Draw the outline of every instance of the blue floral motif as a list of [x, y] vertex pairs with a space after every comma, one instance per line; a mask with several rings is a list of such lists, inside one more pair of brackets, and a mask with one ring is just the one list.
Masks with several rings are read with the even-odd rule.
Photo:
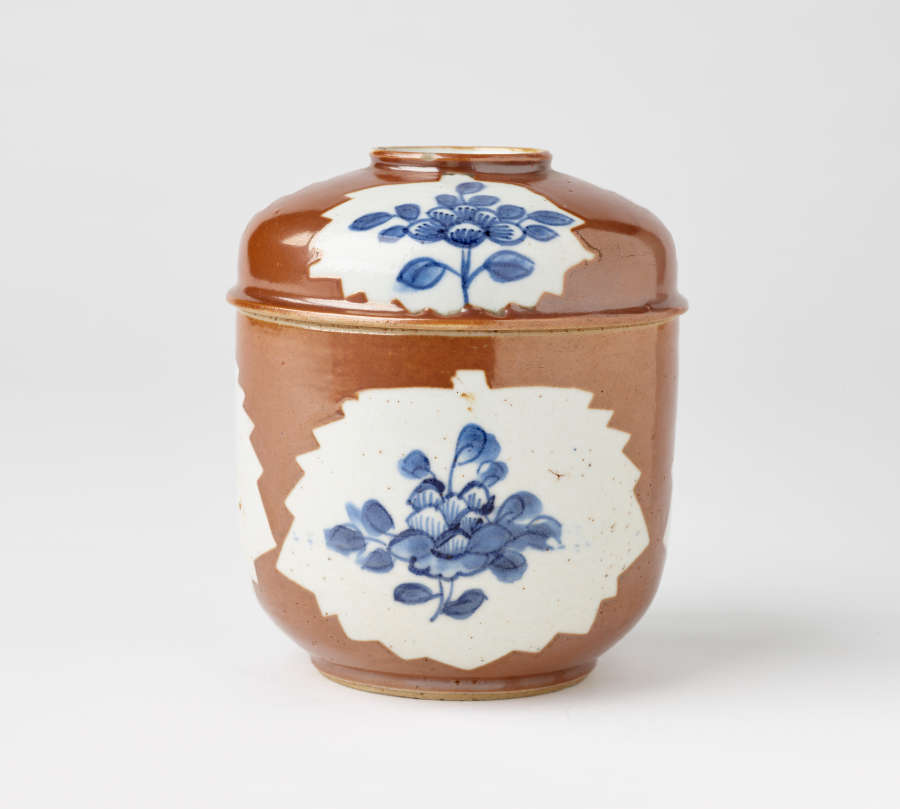
[[[371, 498], [359, 508], [349, 502], [346, 507], [350, 521], [325, 530], [326, 546], [346, 556], [353, 554], [363, 569], [377, 573], [389, 572], [396, 562], [405, 563], [412, 574], [437, 581], [437, 590], [417, 581], [400, 584], [394, 589], [394, 601], [405, 604], [421, 604], [435, 599], [439, 602], [430, 619], [433, 623], [441, 614], [464, 620], [480, 608], [487, 598], [482, 589], [468, 589], [456, 598], [452, 597], [456, 580], [489, 571], [501, 582], [510, 583], [521, 579], [528, 567], [524, 552], [530, 549], [546, 551], [561, 547], [561, 524], [552, 517], [541, 513], [541, 501], [529, 491], [514, 492], [497, 507], [491, 488], [508, 475], [507, 465], [497, 459], [502, 448], [496, 438], [476, 424], [466, 424], [459, 433], [446, 484], [433, 474], [427, 456], [419, 449], [411, 451], [398, 463], [401, 474], [419, 481], [406, 500], [411, 509], [404, 529], [397, 531], [393, 517], [380, 502]], [[457, 467], [474, 464], [477, 475], [457, 492], [452, 484]]]
[[438, 206], [428, 209], [423, 216], [419, 205], [410, 203], [396, 206], [394, 212], [373, 212], [357, 218], [348, 227], [355, 231], [369, 230], [399, 218], [401, 223], [392, 225], [379, 232], [379, 241], [394, 242], [407, 236], [423, 244], [444, 241], [462, 250], [460, 267], [456, 269], [433, 258], [422, 256], [407, 262], [397, 276], [398, 283], [415, 290], [431, 289], [448, 273], [459, 277], [464, 304], [469, 304], [469, 286], [480, 273], [485, 272], [496, 282], [507, 283], [516, 281], [531, 275], [535, 268], [534, 260], [509, 248], [495, 252], [474, 270], [471, 266], [471, 250], [487, 240], [505, 247], [517, 245], [529, 238], [544, 242], [559, 236], [553, 228], [572, 224], [575, 219], [555, 211], [543, 210], [528, 212], [522, 206], [500, 203], [499, 197], [480, 193], [484, 188], [483, 183], [471, 181], [456, 185], [456, 194], [440, 194], [435, 197]]

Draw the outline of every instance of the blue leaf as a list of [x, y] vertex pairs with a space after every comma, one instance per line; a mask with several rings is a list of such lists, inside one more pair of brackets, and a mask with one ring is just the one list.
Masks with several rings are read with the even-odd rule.
[[495, 460], [498, 456], [501, 450], [500, 445], [496, 438], [493, 434], [487, 434], [485, 444], [478, 456], [477, 460], [480, 462], [487, 462]]
[[388, 228], [380, 232], [378, 237], [381, 242], [395, 242], [407, 234], [407, 228], [401, 225], [397, 225]]
[[486, 259], [483, 266], [488, 272], [493, 280], [500, 282], [508, 282], [515, 281], [528, 276], [533, 272], [535, 265], [532, 259], [510, 250], [502, 250], [495, 253]]
[[421, 257], [412, 260], [405, 265], [399, 274], [397, 280], [405, 285], [418, 290], [428, 289], [436, 285], [446, 271], [452, 269], [446, 265], [429, 257]]
[[389, 544], [390, 551], [398, 558], [406, 560], [422, 557], [431, 552], [434, 546], [434, 540], [428, 535], [414, 529], [407, 529], [392, 539]]
[[511, 532], [505, 527], [496, 523], [487, 523], [478, 528], [473, 534], [465, 551], [472, 553], [490, 554], [499, 550], [513, 538]]
[[420, 207], [415, 204], [402, 204], [395, 207], [395, 211], [397, 215], [406, 220], [411, 222], [418, 218], [420, 211]]
[[405, 456], [399, 463], [400, 470], [404, 475], [414, 478], [422, 478], [430, 474], [430, 464], [426, 455], [419, 450], [414, 450]]
[[525, 529], [522, 533], [517, 535], [506, 547], [513, 550], [519, 551], [526, 550], [528, 547], [540, 550], [550, 550], [549, 542], [549, 538], [540, 534], [533, 533]]
[[474, 193], [483, 189], [484, 187], [483, 183], [471, 181], [473, 182], [465, 182], [456, 186], [456, 191], [461, 195]]
[[436, 196], [436, 201], [442, 206], [452, 208], [462, 202], [458, 197], [448, 194], [441, 194]]
[[558, 236], [557, 232], [542, 225], [525, 225], [524, 230], [526, 235], [539, 241], [549, 241]]
[[507, 221], [517, 221], [523, 218], [527, 211], [521, 206], [505, 204], [500, 206], [497, 210], [497, 214], [500, 219]]
[[508, 468], [506, 464], [501, 462], [491, 462], [489, 463], [483, 463], [479, 468], [479, 476], [483, 485], [489, 487], [504, 479], [508, 472]]
[[543, 210], [545, 211], [535, 211], [528, 217], [542, 224], [547, 225], [559, 226], [571, 224], [575, 220], [572, 218], [557, 212]]
[[349, 517], [354, 523], [361, 524], [361, 515], [360, 511], [353, 503], [347, 502], [345, 505], [345, 509]]
[[330, 548], [343, 554], [348, 554], [363, 549], [366, 545], [366, 541], [360, 531], [353, 526], [344, 524], [333, 527], [325, 531], [326, 545]]
[[394, 600], [406, 604], [422, 604], [437, 596], [429, 588], [421, 584], [413, 583], [405, 583], [397, 586], [394, 591]]
[[487, 435], [484, 430], [477, 425], [473, 424], [468, 424], [460, 431], [457, 442], [454, 457], [454, 463], [461, 465], [469, 463], [477, 459], [484, 448], [487, 441]]
[[488, 195], [479, 195], [469, 199], [467, 204], [480, 207], [489, 207], [499, 202], [499, 197]]
[[484, 592], [479, 589], [471, 589], [465, 591], [459, 598], [448, 602], [444, 606], [442, 612], [451, 617], [458, 619], [465, 619], [472, 615], [482, 604], [486, 599]]
[[394, 522], [390, 514], [381, 503], [374, 499], [370, 499], [363, 505], [361, 513], [362, 521], [364, 527], [371, 535], [378, 536], [387, 533], [394, 526]]
[[515, 539], [506, 547], [518, 550], [523, 550], [529, 547], [541, 550], [550, 550], [550, 539], [556, 540], [557, 545], [561, 545], [561, 536], [562, 528], [560, 522], [547, 515], [540, 515], [517, 533]]
[[542, 535], [549, 538], [551, 537], [559, 540], [561, 537], [562, 527], [559, 521], [554, 518], [547, 515], [539, 515], [528, 524], [528, 531]]
[[382, 573], [390, 571], [393, 567], [394, 563], [391, 555], [386, 549], [378, 548], [368, 554], [362, 564], [362, 568], [369, 571]]
[[500, 581], [508, 583], [516, 581], [522, 577], [527, 566], [527, 562], [524, 556], [515, 550], [506, 549], [490, 563], [489, 568]]
[[349, 225], [349, 229], [359, 231], [368, 230], [382, 224], [392, 218], [392, 214], [384, 212], [375, 212], [360, 217], [355, 220]]
[[520, 491], [508, 497], [500, 507], [495, 518], [499, 522], [509, 522], [530, 517], [540, 511], [541, 507], [541, 502], [537, 497], [529, 492], [524, 491]]

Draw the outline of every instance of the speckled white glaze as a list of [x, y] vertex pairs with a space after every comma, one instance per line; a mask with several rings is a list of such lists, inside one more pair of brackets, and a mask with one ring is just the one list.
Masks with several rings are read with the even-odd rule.
[[[537, 387], [489, 388], [483, 372], [458, 370], [453, 389], [429, 388], [369, 389], [343, 404], [343, 418], [313, 430], [320, 448], [297, 457], [304, 474], [285, 504], [296, 518], [276, 564], [282, 574], [314, 593], [323, 615], [336, 614], [347, 637], [361, 641], [378, 640], [403, 659], [426, 657], [464, 669], [476, 668], [514, 650], [539, 651], [558, 633], [587, 633], [601, 601], [616, 594], [618, 577], [650, 542], [643, 515], [633, 491], [640, 473], [623, 452], [629, 434], [607, 426], [613, 412], [589, 408], [592, 394], [573, 388]], [[397, 462], [413, 449], [422, 449], [436, 475], [444, 473], [461, 427], [475, 422], [496, 435], [509, 475], [494, 486], [498, 502], [523, 489], [540, 497], [543, 510], [562, 524], [562, 548], [527, 551], [528, 568], [518, 581], [500, 581], [488, 570], [459, 578], [457, 595], [467, 587], [477, 587], [487, 596], [482, 606], [464, 620], [429, 620], [434, 603], [402, 604], [393, 599], [395, 588], [405, 582], [434, 582], [397, 563], [387, 572], [366, 571], [358, 558], [335, 552], [324, 540], [328, 527], [348, 521], [346, 505], [377, 497], [401, 529], [412, 510], [406, 501], [415, 482], [400, 475]], [[460, 467], [455, 488], [463, 487], [476, 469]]]
[[[469, 292], [471, 303], [496, 313], [511, 303], [532, 308], [544, 293], [560, 294], [563, 289], [563, 277], [570, 268], [595, 256], [572, 231], [584, 221], [523, 186], [497, 182], [475, 183], [465, 174], [444, 173], [439, 180], [381, 185], [349, 193], [350, 199], [323, 213], [328, 222], [312, 239], [310, 245], [318, 259], [309, 268], [310, 277], [340, 278], [345, 296], [363, 292], [369, 302], [388, 303], [397, 299], [410, 311], [432, 310], [444, 315], [458, 312], [463, 306], [460, 284], [449, 274], [429, 289], [412, 289], [398, 282], [398, 274], [412, 259], [428, 256], [455, 270], [460, 267], [460, 248], [442, 238], [425, 244], [409, 236], [383, 242], [380, 234], [390, 226], [402, 227], [410, 223], [394, 213], [398, 205], [417, 206], [423, 219], [439, 205], [436, 197], [443, 194], [455, 195], [460, 184], [468, 182], [481, 187], [475, 194], [493, 197], [499, 200], [492, 205], [518, 206], [528, 212], [550, 212], [568, 220], [568, 224], [548, 227], [532, 220], [520, 220], [523, 226], [529, 225], [546, 240], [523, 236], [518, 225], [514, 225], [522, 241], [496, 241], [488, 237], [471, 249], [471, 265], [473, 273], [490, 256], [502, 251], [512, 251], [534, 263], [534, 269], [529, 276], [499, 283], [489, 272], [481, 272], [472, 282]], [[373, 228], [354, 230], [350, 226], [360, 218], [374, 212], [390, 213], [392, 218]]]

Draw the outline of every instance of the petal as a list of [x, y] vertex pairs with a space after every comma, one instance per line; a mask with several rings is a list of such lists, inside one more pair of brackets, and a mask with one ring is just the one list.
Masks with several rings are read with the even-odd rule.
[[447, 233], [447, 240], [451, 243], [459, 247], [472, 247], [481, 243], [486, 237], [485, 231], [480, 227], [472, 223], [462, 223], [451, 227]]
[[427, 213], [428, 217], [446, 227], [449, 227], [457, 223], [457, 218], [455, 213], [452, 209], [445, 207], [438, 207], [430, 209]]
[[451, 208], [460, 203], [461, 199], [455, 195], [447, 194], [441, 194], [436, 196], [436, 201], [442, 206]]
[[466, 572], [461, 562], [464, 557], [449, 559], [435, 556], [432, 552], [422, 557], [410, 561], [409, 568], [411, 572], [418, 574], [449, 581]]
[[489, 238], [497, 244], [508, 245], [512, 245], [517, 244], [523, 241], [525, 237], [524, 231], [517, 225], [511, 222], [498, 221], [490, 226], [488, 233]]
[[466, 513], [469, 509], [467, 502], [462, 498], [458, 496], [452, 496], [444, 500], [438, 508], [446, 520], [448, 526], [453, 526], [457, 525], [462, 515]]
[[460, 496], [470, 508], [479, 509], [484, 506], [490, 496], [486, 487], [477, 481], [471, 481], [461, 491]]
[[475, 206], [463, 204], [465, 205], [458, 205], [454, 207], [455, 221], [458, 223], [470, 222], [478, 211], [478, 210]]
[[482, 526], [473, 534], [468, 547], [469, 552], [476, 553], [494, 553], [502, 548], [508, 542], [512, 539], [512, 534], [508, 529], [501, 525], [494, 523], [489, 523]]
[[412, 558], [409, 564], [409, 570], [414, 573], [421, 575], [427, 575], [433, 577], [439, 577], [440, 573], [444, 566], [442, 562], [446, 561], [436, 557], [431, 553], [426, 553], [420, 557]]
[[435, 545], [433, 552], [437, 555], [449, 558], [454, 558], [464, 554], [469, 544], [469, 538], [459, 530], [447, 532], [448, 536]]
[[484, 523], [484, 518], [473, 512], [469, 512], [462, 517], [459, 522], [459, 528], [465, 533], [470, 536]]
[[424, 556], [430, 552], [434, 544], [432, 538], [416, 530], [407, 530], [390, 541], [389, 545], [390, 551], [399, 558], [404, 559], [414, 558]]
[[426, 534], [434, 539], [440, 536], [449, 527], [447, 522], [442, 513], [436, 507], [430, 506], [419, 511], [415, 512], [407, 518], [407, 524], [412, 528]]
[[407, 501], [416, 511], [421, 510], [428, 506], [438, 506], [442, 501], [441, 493], [444, 489], [437, 481], [427, 480], [418, 485], [413, 491]]
[[407, 230], [409, 236], [421, 242], [427, 243], [441, 240], [445, 234], [445, 228], [437, 221], [430, 219], [423, 219], [411, 224]]
[[489, 209], [480, 207], [472, 217], [472, 221], [487, 230], [493, 224], [499, 221], [495, 213]]

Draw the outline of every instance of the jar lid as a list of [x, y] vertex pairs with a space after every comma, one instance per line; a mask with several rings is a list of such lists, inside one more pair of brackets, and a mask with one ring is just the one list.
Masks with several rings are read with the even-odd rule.
[[667, 319], [684, 311], [686, 303], [676, 290], [676, 261], [671, 236], [652, 214], [619, 196], [551, 169], [551, 154], [542, 149], [502, 147], [391, 147], [372, 150], [370, 166], [308, 187], [275, 202], [251, 220], [241, 242], [238, 283], [229, 294], [230, 301], [254, 316], [349, 328], [518, 330], [607, 327]]

